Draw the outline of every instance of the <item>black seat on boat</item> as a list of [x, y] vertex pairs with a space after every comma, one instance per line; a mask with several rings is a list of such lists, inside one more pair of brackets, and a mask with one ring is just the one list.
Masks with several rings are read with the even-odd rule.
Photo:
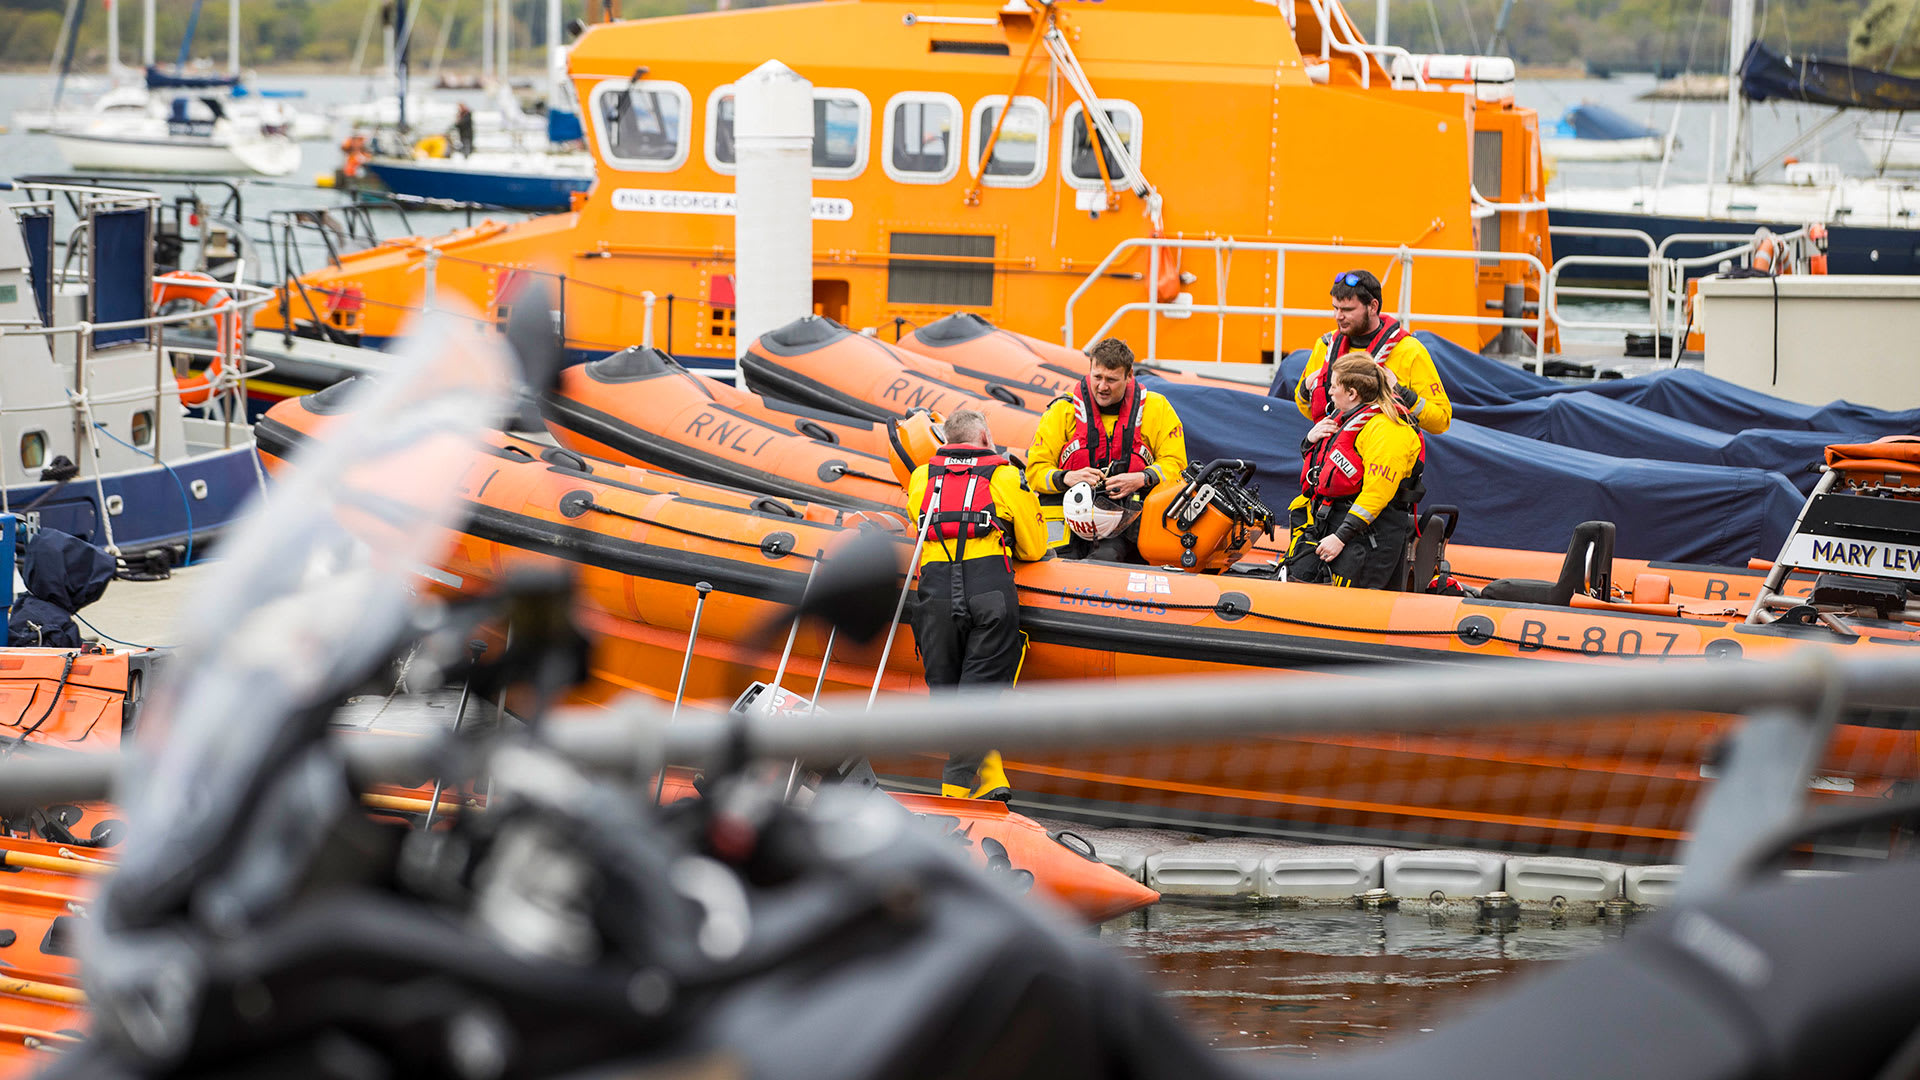
[[687, 374], [686, 370], [672, 357], [659, 349], [645, 346], [634, 346], [584, 364], [584, 370], [593, 381], [610, 384], [639, 381], [669, 374]]
[[1584, 591], [1597, 598], [1608, 598], [1611, 587], [1611, 564], [1614, 550], [1615, 524], [1607, 521], [1587, 521], [1574, 529], [1558, 580], [1553, 582], [1506, 578], [1494, 580], [1480, 590], [1480, 596], [1486, 599], [1561, 606], [1569, 604], [1574, 593]]
[[992, 324], [978, 314], [967, 312], [956, 312], [917, 328], [913, 334], [918, 341], [935, 346], [948, 346], [965, 343], [993, 333], [995, 329]]
[[1429, 592], [1436, 576], [1441, 576], [1445, 567], [1445, 545], [1457, 526], [1460, 517], [1458, 507], [1450, 505], [1436, 505], [1420, 515], [1415, 537], [1410, 544], [1410, 564], [1406, 579], [1400, 586], [1401, 591], [1416, 592]]

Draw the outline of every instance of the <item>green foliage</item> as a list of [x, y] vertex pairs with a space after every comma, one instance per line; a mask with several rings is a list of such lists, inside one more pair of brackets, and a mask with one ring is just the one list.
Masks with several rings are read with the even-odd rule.
[[[1726, 70], [1728, 0], [1516, 0], [1509, 24], [1505, 52], [1524, 64], [1579, 64], [1620, 70]], [[1390, 42], [1417, 52], [1478, 52], [1486, 49], [1503, 0], [1390, 0]], [[1865, 0], [1793, 0], [1789, 3], [1768, 4], [1756, 28], [1762, 40], [1785, 52], [1846, 57], [1848, 25], [1861, 11]], [[1362, 0], [1351, 0], [1351, 9], [1364, 29], [1371, 27], [1372, 8]], [[1911, 6], [1920, 0], [1877, 0], [1878, 5]]]

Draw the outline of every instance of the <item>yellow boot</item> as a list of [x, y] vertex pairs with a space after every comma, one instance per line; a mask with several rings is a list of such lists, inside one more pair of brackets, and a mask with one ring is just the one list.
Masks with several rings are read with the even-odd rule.
[[988, 751], [976, 775], [977, 786], [966, 797], [1010, 802], [1012, 795], [1011, 785], [1004, 768], [1003, 759], [998, 751]]
[[942, 783], [941, 793], [942, 797], [963, 799], [969, 797], [969, 792], [967, 788], [961, 785]]

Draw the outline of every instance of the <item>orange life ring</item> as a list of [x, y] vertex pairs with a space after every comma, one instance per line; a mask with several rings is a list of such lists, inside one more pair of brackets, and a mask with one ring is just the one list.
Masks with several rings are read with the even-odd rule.
[[1809, 259], [1809, 272], [1816, 275], [1828, 274], [1828, 250], [1829, 242], [1827, 226], [1821, 222], [1808, 225], [1808, 235], [1813, 251]]
[[1750, 262], [1751, 269], [1762, 272], [1773, 273], [1777, 249], [1776, 241], [1773, 234], [1764, 227], [1756, 231], [1753, 243], [1754, 247]]
[[[230, 341], [229, 354], [237, 359], [244, 353], [246, 328], [232, 297], [218, 280], [204, 273], [183, 270], [155, 279], [152, 301], [155, 310], [175, 300], [190, 300], [200, 305], [214, 321], [216, 340]], [[223, 370], [222, 357], [217, 349], [210, 364], [203, 374], [176, 377], [182, 404], [195, 407], [206, 404], [212, 394], [212, 386]]]

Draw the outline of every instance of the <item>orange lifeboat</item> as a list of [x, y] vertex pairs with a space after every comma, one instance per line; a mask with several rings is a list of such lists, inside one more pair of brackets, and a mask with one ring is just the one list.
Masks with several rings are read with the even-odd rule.
[[630, 349], [565, 371], [558, 387], [541, 404], [554, 437], [568, 447], [614, 461], [630, 462], [769, 495], [822, 500], [869, 511], [897, 507], [900, 492], [885, 458], [808, 437], [762, 419], [770, 410], [756, 406], [761, 417], [723, 402], [709, 381], [691, 374], [656, 349]]
[[751, 388], [764, 395], [829, 411], [886, 422], [923, 408], [944, 415], [961, 408], [977, 409], [987, 416], [995, 439], [1004, 445], [1023, 448], [1030, 444], [1042, 410], [1054, 395], [1028, 387], [1002, 383], [979, 384], [973, 390], [954, 381], [951, 367], [847, 329], [830, 319], [809, 315], [759, 337], [740, 360], [740, 369]]
[[[1098, 860], [1088, 842], [1066, 831], [1054, 831], [996, 801], [963, 799], [890, 791], [892, 797], [919, 820], [960, 846], [976, 866], [1005, 878], [1021, 891], [1030, 890], [1068, 909], [1089, 923], [1101, 922], [1158, 902], [1159, 894]], [[691, 769], [669, 768], [661, 785], [663, 805], [699, 796]]]
[[[901, 340], [901, 346], [950, 366], [963, 378], [977, 378], [1003, 384], [1028, 386], [1054, 397], [1067, 392], [1087, 374], [1086, 354], [1073, 348], [997, 327], [979, 315], [965, 312], [952, 314], [918, 328]], [[1198, 376], [1154, 363], [1136, 362], [1136, 371], [1179, 382], [1263, 393], [1266, 387], [1239, 381]]]

